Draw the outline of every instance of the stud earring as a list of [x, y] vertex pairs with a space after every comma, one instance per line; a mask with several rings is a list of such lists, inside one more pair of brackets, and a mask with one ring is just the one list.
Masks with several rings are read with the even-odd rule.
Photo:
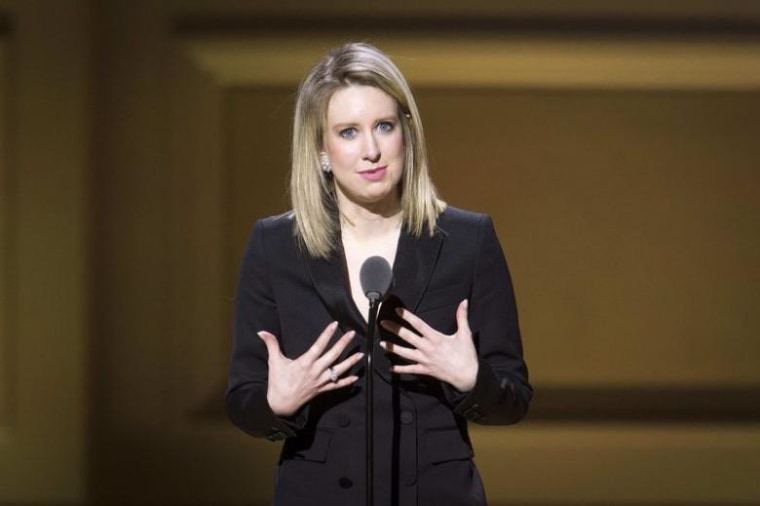
[[325, 174], [329, 174], [332, 172], [332, 168], [328, 157], [326, 153], [322, 153], [320, 156], [320, 165], [321, 169]]

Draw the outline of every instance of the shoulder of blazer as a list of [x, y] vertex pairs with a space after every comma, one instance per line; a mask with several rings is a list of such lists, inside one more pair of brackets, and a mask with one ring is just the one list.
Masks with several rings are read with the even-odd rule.
[[271, 216], [258, 220], [255, 225], [259, 230], [261, 239], [267, 243], [275, 242], [279, 247], [287, 243], [291, 243], [296, 244], [296, 240], [294, 230], [294, 217], [292, 212], [288, 212], [279, 215]]
[[438, 229], [446, 235], [454, 234], [458, 234], [466, 230], [470, 230], [474, 231], [491, 221], [489, 216], [485, 214], [466, 210], [450, 206], [447, 206], [445, 210], [439, 215], [436, 225]]
[[267, 258], [267, 262], [278, 264], [296, 261], [300, 256], [300, 248], [294, 230], [294, 218], [292, 212], [289, 212], [278, 215], [262, 218], [256, 221], [253, 234], [262, 254]]
[[257, 223], [265, 230], [269, 233], [271, 232], [280, 233], [286, 231], [292, 234], [294, 223], [294, 216], [291, 210], [288, 212], [259, 219]]

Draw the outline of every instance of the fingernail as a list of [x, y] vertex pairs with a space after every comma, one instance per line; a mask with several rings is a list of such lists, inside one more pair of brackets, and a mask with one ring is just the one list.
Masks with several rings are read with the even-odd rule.
[[260, 331], [256, 333], [258, 334], [257, 335], [262, 339], [264, 339], [264, 335], [263, 337], [264, 331]]
[[385, 348], [386, 348], [386, 342], [384, 341], [380, 341], [379, 344], [380, 347]]
[[396, 314], [400, 316], [402, 315], [402, 310], [403, 312], [402, 308], [398, 307], [395, 310]]
[[349, 339], [353, 339], [355, 336], [356, 332], [353, 330], [352, 330], [348, 332], [347, 335]]
[[468, 299], [465, 299], [463, 302], [463, 306], [465, 310], [468, 309], [468, 305], [469, 303]]

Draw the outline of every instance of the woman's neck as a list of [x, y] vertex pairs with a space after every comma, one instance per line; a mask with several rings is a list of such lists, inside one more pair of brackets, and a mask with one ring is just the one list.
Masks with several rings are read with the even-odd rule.
[[340, 205], [340, 222], [342, 235], [345, 239], [363, 242], [369, 240], [381, 238], [397, 234], [402, 225], [402, 211], [397, 203], [380, 207], [370, 208], [357, 205]]
[[341, 214], [341, 231], [344, 239], [356, 241], [364, 241], [382, 238], [392, 234], [395, 235], [401, 227], [402, 219], [402, 213], [400, 211], [390, 216], [376, 215], [346, 216]]

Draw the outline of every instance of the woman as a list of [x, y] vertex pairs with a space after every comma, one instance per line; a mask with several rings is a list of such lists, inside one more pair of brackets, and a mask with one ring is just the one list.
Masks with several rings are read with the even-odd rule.
[[307, 75], [297, 98], [293, 137], [291, 183], [292, 212], [256, 222], [243, 260], [236, 299], [235, 331], [226, 404], [231, 421], [252, 436], [284, 441], [276, 478], [274, 505], [363, 504], [365, 496], [365, 365], [368, 301], [360, 286], [359, 269], [366, 258], [379, 254], [393, 266], [394, 284], [380, 309], [379, 348], [374, 354], [374, 502], [379, 505], [486, 505], [468, 434], [466, 420], [487, 424], [513, 424], [525, 416], [532, 394], [522, 350], [514, 297], [507, 265], [489, 217], [448, 207], [439, 199], [429, 176], [423, 131], [417, 107], [405, 79], [389, 58], [371, 45], [354, 43], [332, 51]]

